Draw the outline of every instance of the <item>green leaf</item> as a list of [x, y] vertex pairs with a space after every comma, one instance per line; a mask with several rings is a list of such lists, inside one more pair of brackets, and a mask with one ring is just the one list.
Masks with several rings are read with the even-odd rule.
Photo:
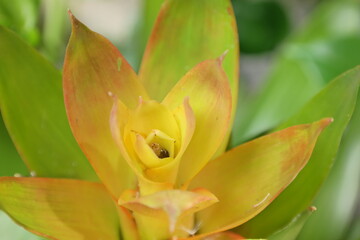
[[246, 53], [258, 53], [271, 50], [275, 48], [287, 34], [290, 26], [288, 17], [284, 8], [283, 4], [277, 1], [267, 0], [260, 0], [256, 1], [248, 0], [232, 0], [232, 1], [237, 22], [239, 26], [238, 28], [240, 40], [241, 52]]
[[226, 51], [228, 51], [223, 63], [224, 69], [229, 79], [234, 103], [237, 98], [238, 66], [238, 46], [236, 24], [230, 0], [200, 0], [196, 1], [186, 0], [167, 0], [162, 6], [145, 51], [140, 70], [139, 75], [149, 93], [150, 97], [158, 101], [162, 100], [171, 89], [187, 71], [191, 69], [197, 64], [205, 60], [218, 58]]
[[349, 124], [341, 142], [340, 150], [334, 165], [331, 170], [330, 174], [320, 191], [314, 203], [318, 210], [309, 220], [306, 224], [299, 237], [298, 240], [317, 239], [335, 240], [342, 239], [347, 239], [345, 235], [348, 229], [354, 213], [358, 204], [358, 196], [360, 189], [360, 128], [359, 124], [360, 120], [360, 94], [358, 98], [356, 109]]
[[[317, 209], [311, 207], [307, 210], [306, 210], [294, 218], [286, 227], [275, 233], [268, 238], [268, 240], [296, 240], [299, 233], [308, 219], [312, 214], [314, 210], [316, 210]], [[324, 231], [324, 229], [321, 230]]]
[[240, 102], [234, 126], [231, 146], [235, 146], [274, 127], [294, 114], [329, 81], [343, 72], [360, 64], [360, 1], [323, 1], [322, 5], [318, 7], [301, 31], [297, 33], [285, 43], [264, 85], [257, 94], [253, 96], [246, 101]]
[[359, 240], [360, 238], [360, 218], [355, 216], [354, 222], [352, 224], [348, 230], [348, 232], [346, 238], [348, 240]]
[[256, 217], [238, 228], [238, 232], [245, 236], [257, 237], [258, 236], [268, 236], [273, 232], [285, 226], [294, 217], [310, 205], [314, 197], [324, 180], [327, 176], [336, 154], [343, 132], [349, 121], [353, 112], [357, 97], [358, 90], [360, 82], [360, 67], [358, 67], [340, 76], [333, 81], [302, 108], [302, 110], [278, 128], [279, 129], [294, 125], [312, 121], [326, 117], [334, 117], [334, 123], [329, 126], [320, 137], [308, 164], [297, 177], [272, 204]]
[[[230, 83], [232, 98], [232, 110], [231, 127], [235, 114], [238, 91], [239, 59], [239, 53], [238, 38], [235, 18], [230, 0], [166, 0], [162, 6], [147, 45], [143, 58], [139, 72], [139, 76], [150, 96], [154, 100], [161, 101], [177, 82], [191, 69], [197, 64], [205, 60], [211, 59], [215, 59], [227, 53], [222, 65]], [[225, 150], [230, 134], [231, 129], [230, 127], [228, 133], [218, 151], [217, 155]]]
[[[323, 130], [333, 119], [326, 118], [310, 124], [304, 124], [291, 127], [285, 129], [256, 139], [241, 145], [227, 152], [218, 158], [212, 161], [195, 177], [190, 186], [190, 189], [200, 187], [200, 186], [210, 191], [219, 199], [218, 203], [200, 212], [196, 215], [196, 219], [202, 223], [199, 230], [200, 234], [217, 232], [227, 230], [240, 225], [252, 218], [264, 210], [272, 201], [276, 201], [277, 197], [294, 179], [308, 162], [317, 140], [322, 136], [328, 132], [328, 129]], [[239, 234], [248, 237], [254, 237], [249, 234]], [[261, 227], [266, 228], [267, 224]], [[274, 214], [273, 219], [277, 218]]]
[[8, 27], [19, 34], [23, 39], [32, 45], [38, 44], [40, 36], [39, 35], [38, 22], [40, 6], [40, 0], [14, 0], [10, 1], [4, 0], [0, 0], [0, 25]]
[[14, 174], [28, 175], [28, 171], [24, 163], [21, 159], [14, 146], [6, 129], [1, 116], [0, 114], [0, 167], [1, 165], [0, 172], [0, 176], [14, 176]]
[[67, 30], [68, 18], [66, 9], [67, 9], [69, 4], [68, 1], [60, 0], [53, 0], [49, 1], [42, 1], [43, 13], [43, 20], [42, 45], [42, 50], [48, 58], [56, 63], [60, 60], [62, 63], [62, 57], [64, 56], [66, 44], [64, 40], [65, 40], [66, 34], [68, 34]]
[[0, 26], [0, 51], [2, 56], [0, 59], [0, 107], [4, 121], [10, 135], [16, 146], [18, 151], [31, 170], [38, 176], [79, 178], [92, 180], [96, 179], [95, 174], [72, 136], [68, 122], [66, 117], [62, 91], [61, 74], [42, 57], [10, 31]]
[[[142, 11], [140, 15], [139, 26], [136, 30], [131, 43], [129, 43], [132, 51], [135, 55], [135, 70], [138, 70], [141, 60], [143, 54], [146, 46], [147, 41], [151, 33], [154, 24], [162, 4], [163, 4], [164, 0], [143, 0], [143, 4]], [[129, 45], [126, 47], [129, 48]]]
[[119, 240], [120, 228], [118, 215], [116, 205], [102, 184], [98, 183], [71, 179], [37, 178], [32, 177], [28, 178], [16, 177], [0, 177], [0, 206], [8, 215], [27, 230], [50, 239], [65, 240], [100, 239]]

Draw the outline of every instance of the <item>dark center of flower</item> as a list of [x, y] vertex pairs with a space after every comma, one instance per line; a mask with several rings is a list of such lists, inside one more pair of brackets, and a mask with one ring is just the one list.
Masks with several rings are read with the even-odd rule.
[[156, 155], [161, 159], [169, 157], [169, 152], [163, 147], [159, 144], [157, 143], [150, 143], [149, 145]]

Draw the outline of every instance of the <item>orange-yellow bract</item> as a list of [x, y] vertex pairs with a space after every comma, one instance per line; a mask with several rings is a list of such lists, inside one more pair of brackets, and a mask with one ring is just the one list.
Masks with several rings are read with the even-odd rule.
[[[63, 77], [65, 104], [70, 125], [75, 138], [102, 182], [97, 183], [80, 180], [37, 178], [0, 178], [0, 206], [14, 219], [30, 231], [52, 239], [70, 240], [85, 239], [124, 239], [242, 239], [242, 237], [226, 231], [240, 225], [255, 216], [273, 201], [292, 181], [308, 161], [321, 131], [332, 121], [328, 118], [312, 123], [294, 126], [259, 138], [223, 153], [229, 136], [237, 97], [238, 54], [234, 15], [229, 1], [194, 1], [187, 11], [198, 11], [201, 21], [195, 23], [178, 14], [187, 6], [178, 0], [168, 0], [163, 6], [145, 52], [139, 75], [135, 73], [121, 53], [104, 37], [90, 30], [70, 13], [73, 30], [66, 53]], [[209, 31], [208, 40], [197, 38], [196, 32]], [[206, 11], [201, 9], [212, 9], [218, 12]], [[219, 31], [224, 36], [215, 36]], [[222, 55], [228, 50], [227, 56]]]

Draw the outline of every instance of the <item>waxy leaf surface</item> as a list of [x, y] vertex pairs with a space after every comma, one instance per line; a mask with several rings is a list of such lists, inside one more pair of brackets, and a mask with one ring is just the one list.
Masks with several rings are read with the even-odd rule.
[[35, 172], [37, 176], [60, 177], [68, 177], [92, 180], [97, 179], [91, 167], [72, 136], [66, 115], [63, 100], [60, 72], [57, 70], [42, 57], [10, 31], [0, 26], [0, 50], [1, 54], [0, 63], [0, 107], [5, 124], [12, 139], [19, 153], [30, 169]]
[[238, 48], [236, 24], [232, 9], [231, 2], [227, 0], [200, 0], [196, 1], [184, 0], [166, 0], [163, 4], [146, 48], [140, 70], [140, 77], [151, 97], [156, 100], [161, 101], [172, 88], [180, 79], [188, 71], [200, 62], [218, 57], [228, 50], [227, 56], [223, 63], [225, 71], [229, 79], [234, 100], [237, 95], [238, 67]]
[[66, 53], [63, 77], [65, 104], [71, 128], [77, 141], [94, 168], [100, 178], [115, 197], [119, 197], [120, 193], [126, 188], [134, 185], [134, 176], [125, 160], [122, 157], [119, 150], [111, 136], [110, 125], [109, 121], [111, 108], [113, 103], [112, 95], [119, 97], [128, 107], [135, 107], [140, 96], [146, 99], [146, 94], [141, 85], [138, 81], [135, 73], [119, 51], [105, 38], [89, 29], [70, 14], [72, 19], [73, 26], [73, 30]]
[[234, 148], [208, 164], [194, 179], [190, 187], [197, 187], [201, 186], [207, 189], [211, 192], [219, 199], [218, 203], [198, 213], [196, 219], [201, 223], [200, 234], [207, 234], [227, 230], [237, 226], [247, 221], [260, 212], [272, 202], [280, 193], [285, 188], [290, 184], [307, 162], [310, 157], [318, 137], [321, 132], [331, 121], [328, 117], [317, 122], [295, 126], [262, 137]]
[[297, 216], [285, 227], [279, 231], [276, 232], [267, 239], [269, 240], [297, 240], [298, 236], [304, 225], [308, 220], [309, 218], [316, 209], [314, 207], [310, 207], [310, 208], [306, 210]]
[[[232, 118], [234, 115], [237, 101], [239, 68], [239, 50], [236, 23], [232, 8], [231, 1], [227, 0], [165, 0], [162, 6], [147, 45], [139, 72], [139, 76], [151, 98], [161, 101], [177, 82], [191, 69], [197, 64], [208, 59], [213, 59], [227, 53], [223, 63], [223, 66], [229, 81], [231, 90], [233, 106], [232, 107]], [[219, 154], [226, 149], [227, 141], [231, 128], [219, 149]]]
[[238, 228], [237, 232], [245, 236], [255, 237], [259, 236], [264, 237], [268, 236], [275, 231], [284, 227], [294, 217], [308, 207], [316, 194], [327, 175], [333, 162], [343, 133], [352, 115], [357, 98], [358, 90], [360, 82], [360, 68], [358, 67], [341, 75], [333, 81], [310, 101], [304, 106], [302, 110], [285, 123], [278, 128], [280, 129], [292, 125], [311, 121], [325, 117], [334, 117], [334, 122], [320, 137], [309, 162], [304, 169], [293, 182], [272, 204], [256, 217]]
[[197, 65], [186, 74], [175, 86], [168, 94], [163, 101], [163, 104], [167, 106], [171, 109], [176, 109], [183, 101], [188, 96], [190, 105], [195, 115], [195, 130], [190, 142], [183, 155], [180, 164], [178, 176], [178, 185], [185, 184], [200, 171], [214, 154], [219, 147], [227, 132], [230, 126], [231, 110], [231, 94], [228, 82], [225, 73], [222, 68], [220, 59], [214, 60], [207, 60]]
[[119, 240], [119, 226], [117, 213], [115, 204], [101, 184], [77, 180], [56, 179], [44, 178], [26, 178], [2, 177], [0, 180], [0, 207], [7, 213], [17, 222], [28, 230], [39, 235], [52, 239], [67, 240], [96, 239], [100, 239]]
[[[359, 205], [360, 183], [360, 128], [359, 124], [360, 120], [360, 96], [358, 93], [358, 97], [355, 111], [341, 141], [339, 152], [329, 175], [317, 195], [313, 205], [317, 207], [316, 214], [312, 215], [306, 223], [297, 240], [306, 240], [311, 238], [332, 240], [341, 239], [349, 239], [345, 236], [349, 231], [350, 225], [356, 211], [356, 207]], [[323, 229], [327, 229], [325, 232]]]

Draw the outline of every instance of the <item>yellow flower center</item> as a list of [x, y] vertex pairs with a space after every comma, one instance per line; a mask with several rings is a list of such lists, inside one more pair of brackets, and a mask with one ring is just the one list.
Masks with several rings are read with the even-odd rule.
[[180, 160], [191, 138], [194, 128], [194, 117], [187, 98], [183, 104], [174, 109], [171, 109], [165, 105], [152, 100], [145, 101], [140, 98], [139, 105], [134, 109], [129, 109], [119, 101], [112, 112], [112, 130], [115, 135], [115, 139], [119, 140], [119, 144], [130, 165], [141, 178], [157, 182], [164, 182], [173, 184], [177, 175]]

